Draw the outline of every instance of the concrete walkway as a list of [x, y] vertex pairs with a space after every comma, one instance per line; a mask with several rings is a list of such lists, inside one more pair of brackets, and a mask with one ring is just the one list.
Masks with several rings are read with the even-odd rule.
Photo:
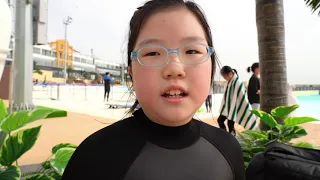
[[[79, 144], [87, 137], [98, 130], [117, 121], [113, 119], [109, 119], [82, 114], [70, 112], [68, 112], [68, 117], [61, 118], [57, 118], [42, 120], [32, 123], [27, 127], [32, 127], [42, 125], [40, 135], [34, 147], [23, 156], [19, 160], [19, 165], [23, 165], [30, 164], [40, 163], [46, 160], [51, 155], [51, 151], [52, 147], [59, 143], [66, 142], [70, 143]], [[320, 146], [320, 124], [306, 124], [302, 126], [305, 127], [309, 135], [298, 140], [299, 141], [305, 141], [313, 143]], [[210, 118], [210, 114], [208, 114], [203, 118], [201, 118], [202, 121], [217, 127], [217, 122]], [[236, 129], [242, 132], [243, 128], [237, 125]]]

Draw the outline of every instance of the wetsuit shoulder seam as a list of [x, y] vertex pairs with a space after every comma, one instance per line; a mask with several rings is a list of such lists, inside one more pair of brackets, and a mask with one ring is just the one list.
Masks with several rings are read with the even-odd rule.
[[[198, 121], [200, 128], [201, 132], [201, 136], [211, 143], [214, 147], [216, 147], [219, 152], [221, 153], [228, 163], [232, 171], [233, 175], [233, 179], [235, 180], [236, 173], [234, 167], [229, 158], [222, 150], [222, 148], [208, 136], [207, 135], [205, 132], [205, 129], [204, 131], [203, 126], [207, 125], [208, 126], [210, 126], [206, 124], [202, 122]], [[218, 130], [217, 128], [212, 126], [212, 130]]]

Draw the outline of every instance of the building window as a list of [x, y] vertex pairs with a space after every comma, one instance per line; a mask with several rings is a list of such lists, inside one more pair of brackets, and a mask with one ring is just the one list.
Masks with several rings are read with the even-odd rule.
[[56, 57], [56, 52], [53, 52], [52, 55], [52, 57]]
[[74, 61], [79, 62], [80, 62], [80, 58], [76, 57], [74, 57]]
[[51, 57], [51, 51], [43, 49], [42, 50], [42, 55], [49, 56]]
[[61, 52], [60, 51], [59, 56], [58, 58], [62, 58], [63, 57], [63, 53]]
[[33, 51], [33, 53], [37, 54], [41, 54], [40, 49], [39, 48], [35, 48], [34, 46]]

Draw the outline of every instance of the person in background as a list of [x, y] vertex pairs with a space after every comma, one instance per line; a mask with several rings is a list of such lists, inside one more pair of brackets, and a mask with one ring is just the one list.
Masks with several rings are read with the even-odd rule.
[[260, 80], [258, 76], [259, 76], [260, 72], [259, 63], [253, 63], [252, 66], [247, 68], [248, 73], [252, 72], [253, 73], [249, 81], [248, 88], [248, 98], [251, 105], [253, 109], [260, 109]]
[[110, 87], [112, 82], [113, 83], [114, 81], [111, 77], [110, 73], [108, 72], [106, 72], [106, 75], [104, 77], [104, 87], [105, 85], [104, 100], [105, 100], [107, 96], [107, 101], [109, 101]]
[[205, 102], [205, 104], [207, 112], [208, 114], [210, 112], [211, 114], [212, 110], [212, 99], [213, 89], [214, 88], [210, 87], [209, 92], [209, 94]]
[[246, 91], [243, 82], [240, 81], [236, 70], [231, 68], [230, 66], [225, 66], [220, 70], [221, 75], [227, 82], [224, 94], [221, 105], [220, 114], [218, 118], [218, 123], [220, 128], [226, 130], [226, 127], [224, 123], [226, 119], [227, 121], [228, 129], [231, 134], [235, 135], [235, 131], [234, 126], [235, 122], [244, 127], [245, 129], [250, 130], [257, 128], [258, 123], [257, 122], [257, 117], [251, 113], [251, 107], [246, 96]]

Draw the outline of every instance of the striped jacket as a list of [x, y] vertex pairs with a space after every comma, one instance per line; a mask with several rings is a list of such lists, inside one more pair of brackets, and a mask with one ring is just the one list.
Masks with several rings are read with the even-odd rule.
[[244, 83], [239, 80], [239, 76], [235, 74], [232, 80], [230, 80], [229, 84], [227, 89], [225, 89], [226, 97], [224, 94], [222, 101], [220, 109], [220, 114], [226, 116], [228, 120], [230, 120], [234, 121], [245, 128], [247, 130], [253, 130], [258, 128], [258, 117], [251, 113], [252, 108], [248, 100], [246, 93], [246, 89], [244, 85]]

